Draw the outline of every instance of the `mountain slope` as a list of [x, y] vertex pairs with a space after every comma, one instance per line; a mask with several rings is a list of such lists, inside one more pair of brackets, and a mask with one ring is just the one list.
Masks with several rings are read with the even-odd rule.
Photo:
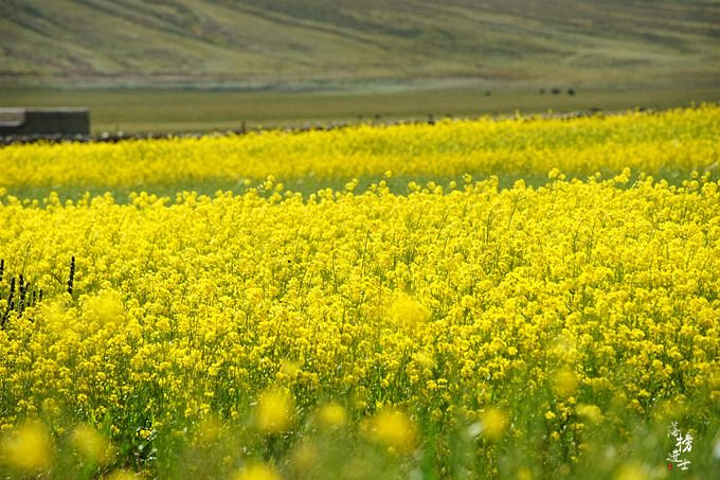
[[447, 0], [441, 4], [430, 0], [273, 0], [165, 0], [150, 2], [142, 0], [4, 0], [0, 5], [0, 85], [146, 86], [151, 85], [231, 86], [267, 88], [384, 80], [397, 82], [463, 79], [474, 81], [498, 81], [530, 85], [552, 82], [601, 85], [676, 84], [718, 85], [720, 67], [720, 1], [696, 1], [484, 0]]

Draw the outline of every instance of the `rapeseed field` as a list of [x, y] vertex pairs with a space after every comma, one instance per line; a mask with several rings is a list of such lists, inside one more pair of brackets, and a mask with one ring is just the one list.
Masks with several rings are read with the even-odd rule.
[[[708, 478], [720, 468], [720, 189], [718, 179], [720, 108], [705, 105], [690, 109], [589, 118], [446, 121], [434, 125], [364, 126], [332, 131], [88, 144], [8, 146], [0, 152], [0, 475], [11, 478], [229, 478], [244, 479], [347, 478]], [[198, 193], [209, 184], [229, 187], [209, 195]]]

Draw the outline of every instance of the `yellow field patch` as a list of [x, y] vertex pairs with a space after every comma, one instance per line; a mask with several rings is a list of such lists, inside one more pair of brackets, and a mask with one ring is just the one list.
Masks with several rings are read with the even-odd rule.
[[[83, 477], [124, 465], [160, 477], [188, 476], [201, 469], [216, 478], [262, 472], [268, 478], [343, 478], [436, 472], [442, 478], [465, 468], [479, 477], [534, 477], [554, 470], [575, 477], [610, 476], [631, 468], [664, 469], [673, 446], [666, 430], [674, 420], [695, 439], [695, 449], [683, 453], [697, 473], [712, 469], [720, 382], [720, 186], [710, 173], [690, 174], [678, 185], [644, 176], [631, 185], [627, 169], [611, 179], [566, 180], [561, 171], [579, 161], [591, 169], [616, 168], [627, 162], [651, 170], [676, 161], [684, 170], [717, 161], [717, 144], [698, 142], [695, 150], [678, 155], [661, 123], [715, 121], [717, 109], [707, 108], [658, 115], [577, 120], [577, 129], [594, 124], [622, 137], [640, 118], [639, 135], [668, 137], [646, 152], [637, 145], [590, 158], [569, 154], [568, 145], [524, 151], [534, 168], [552, 172], [546, 184], [499, 189], [497, 178], [445, 187], [414, 185], [406, 196], [391, 192], [384, 180], [363, 192], [323, 190], [309, 197], [274, 187], [285, 176], [310, 174], [353, 177], [373, 169], [441, 174], [459, 172], [489, 152], [452, 154], [452, 138], [467, 143], [478, 134], [499, 143], [504, 126], [524, 135], [534, 123], [487, 122], [376, 129], [362, 128], [334, 133], [100, 145], [11, 147], [0, 152], [4, 162], [20, 166], [4, 177], [7, 186], [24, 182], [95, 182], [110, 170], [109, 184], [209, 174], [211, 163], [223, 174], [260, 178], [273, 170], [269, 192], [221, 193], [211, 197], [184, 192], [172, 200], [142, 193], [121, 204], [110, 195], [63, 203], [52, 194], [42, 202], [25, 202], [5, 193], [0, 198], [0, 258], [4, 259], [0, 291], [0, 428], [4, 433], [0, 470], [21, 476], [51, 469], [56, 476]], [[436, 153], [406, 167], [394, 152], [425, 136]], [[341, 141], [387, 142], [385, 149], [359, 155]], [[36, 457], [18, 460], [17, 452], [41, 443]], [[32, 162], [48, 167], [48, 175], [31, 176]], [[68, 290], [71, 257], [75, 257], [71, 294]], [[73, 160], [95, 167], [71, 169]], [[548, 124], [565, 132], [565, 123], [553, 121]], [[216, 155], [194, 163], [189, 156]], [[30, 291], [43, 294], [30, 303]]]

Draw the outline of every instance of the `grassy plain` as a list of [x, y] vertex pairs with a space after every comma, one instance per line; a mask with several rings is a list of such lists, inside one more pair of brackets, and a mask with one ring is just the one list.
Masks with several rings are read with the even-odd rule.
[[[207, 131], [260, 126], [300, 126], [306, 123], [372, 121], [378, 115], [384, 120], [455, 116], [602, 109], [664, 108], [719, 100], [720, 42], [716, 33], [720, 10], [714, 2], [633, 0], [628, 2], [493, 0], [482, 2], [451, 0], [440, 4], [423, 0], [364, 0], [359, 2], [301, 1], [167, 0], [157, 4], [130, 0], [32, 0], [12, 1], [0, 3], [0, 106], [86, 106], [92, 109], [93, 131], [156, 132]], [[539, 94], [560, 87], [562, 95]], [[565, 94], [570, 87], [577, 91], [576, 97]]]
[[531, 91], [514, 89], [501, 85], [456, 85], [437, 82], [403, 89], [402, 85], [384, 84], [350, 88], [338, 91], [290, 92], [179, 90], [106, 90], [0, 89], [0, 107], [48, 107], [83, 106], [91, 108], [91, 132], [207, 132], [217, 130], [240, 129], [244, 121], [247, 128], [343, 123], [358, 123], [379, 121], [410, 120], [426, 121], [432, 114], [436, 120], [448, 115], [471, 118], [486, 115], [506, 115], [520, 112], [524, 114], [599, 110], [620, 111], [641, 108], [654, 109], [684, 106], [705, 101], [720, 102], [720, 90], [712, 88], [690, 88], [576, 89], [576, 96], [568, 95], [567, 90], [573, 85], [560, 85], [561, 93], [556, 95], [550, 92], [554, 85]]

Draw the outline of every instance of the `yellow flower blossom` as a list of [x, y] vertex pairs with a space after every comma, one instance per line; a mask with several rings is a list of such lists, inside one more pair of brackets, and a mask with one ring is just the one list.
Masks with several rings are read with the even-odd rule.
[[[0, 422], [3, 468], [23, 476], [43, 475], [68, 448], [67, 463], [104, 464], [98, 474], [122, 469], [126, 462], [154, 477], [165, 468], [191, 478], [198, 449], [217, 470], [207, 474], [226, 479], [253, 458], [311, 474], [347, 458], [377, 478], [395, 478], [416, 468], [414, 452], [445, 463], [450, 449], [477, 450], [478, 463], [513, 473], [542, 464], [549, 470], [589, 465], [606, 451], [596, 445], [632, 441], [633, 432], [659, 432], [671, 420], [695, 422], [699, 445], [712, 443], [699, 427], [716, 409], [720, 387], [720, 186], [717, 177], [719, 107], [705, 105], [686, 109], [578, 119], [452, 121], [387, 128], [366, 125], [328, 132], [283, 133], [106, 144], [14, 145], [0, 148]], [[554, 440], [522, 461], [504, 457], [518, 445], [541, 445]], [[628, 457], [643, 456], [645, 448], [623, 448]], [[388, 449], [400, 455], [374, 464]], [[642, 466], [648, 458], [627, 458], [629, 465]], [[304, 464], [301, 445], [313, 445]], [[607, 476], [618, 471], [620, 459], [608, 467]], [[399, 466], [403, 473], [372, 470]], [[73, 289], [67, 292], [73, 256]], [[371, 446], [354, 436], [361, 429]]]
[[88, 461], [94, 464], [101, 465], [105, 465], [114, 459], [114, 452], [111, 444], [107, 438], [87, 425], [83, 424], [76, 427], [72, 434], [72, 443], [75, 449]]
[[269, 465], [258, 463], [250, 465], [233, 476], [233, 480], [279, 480], [282, 478], [275, 468]]
[[487, 438], [494, 441], [499, 440], [505, 432], [508, 426], [508, 417], [507, 413], [500, 409], [494, 408], [489, 408], [481, 414], [482, 424], [482, 434]]
[[[326, 132], [313, 132], [297, 135], [279, 131], [237, 136], [158, 140], [154, 141], [130, 140], [116, 144], [96, 143], [58, 146], [45, 144], [6, 146], [0, 153], [1, 186], [10, 192], [19, 187], [56, 188], [67, 185], [101, 188], [123, 186], [140, 190], [149, 185], [223, 180], [227, 187], [258, 183], [267, 192], [287, 186], [289, 180], [307, 179], [358, 178], [369, 175], [389, 180], [404, 175], [440, 177], [462, 175], [466, 184], [479, 177], [504, 172], [548, 176], [553, 180], [562, 180], [571, 172], [587, 177], [600, 169], [612, 172], [618, 184], [628, 182], [631, 171], [657, 175], [663, 168], [681, 168], [685, 170], [712, 168], [719, 149], [715, 138], [720, 108], [709, 103], [693, 109], [678, 109], [651, 115], [638, 112], [604, 118], [550, 119], [532, 122], [490, 119], [446, 121], [435, 125], [419, 124], [400, 125], [390, 129], [363, 125]], [[139, 199], [138, 205], [153, 205], [158, 199]], [[46, 202], [53, 208], [58, 207], [59, 199], [51, 198]], [[647, 131], [654, 136], [650, 142]]]
[[54, 448], [47, 426], [34, 420], [20, 425], [8, 436], [3, 439], [2, 446], [2, 461], [11, 467], [29, 474], [42, 472], [51, 468], [54, 458]]
[[270, 433], [278, 433], [288, 429], [291, 425], [293, 421], [293, 400], [291, 394], [287, 390], [276, 387], [265, 391], [260, 395], [257, 406], [255, 422], [257, 427], [261, 432]]
[[108, 480], [137, 480], [137, 476], [133, 473], [129, 471], [125, 470], [116, 470], [109, 474], [107, 477]]
[[589, 420], [593, 423], [596, 424], [600, 423], [603, 419], [602, 413], [599, 407], [595, 405], [582, 404], [577, 406], [577, 412], [580, 416]]
[[578, 383], [577, 377], [573, 371], [569, 369], [564, 369], [556, 373], [554, 381], [553, 388], [556, 394], [563, 398], [571, 397], [577, 391]]
[[332, 429], [344, 426], [347, 421], [347, 412], [345, 408], [338, 404], [333, 402], [324, 405], [318, 410], [317, 414], [320, 424], [327, 429]]
[[369, 428], [369, 435], [372, 440], [391, 449], [400, 454], [407, 454], [413, 451], [416, 445], [417, 439], [417, 430], [411, 419], [404, 413], [398, 410], [391, 409], [379, 413], [370, 419]]

